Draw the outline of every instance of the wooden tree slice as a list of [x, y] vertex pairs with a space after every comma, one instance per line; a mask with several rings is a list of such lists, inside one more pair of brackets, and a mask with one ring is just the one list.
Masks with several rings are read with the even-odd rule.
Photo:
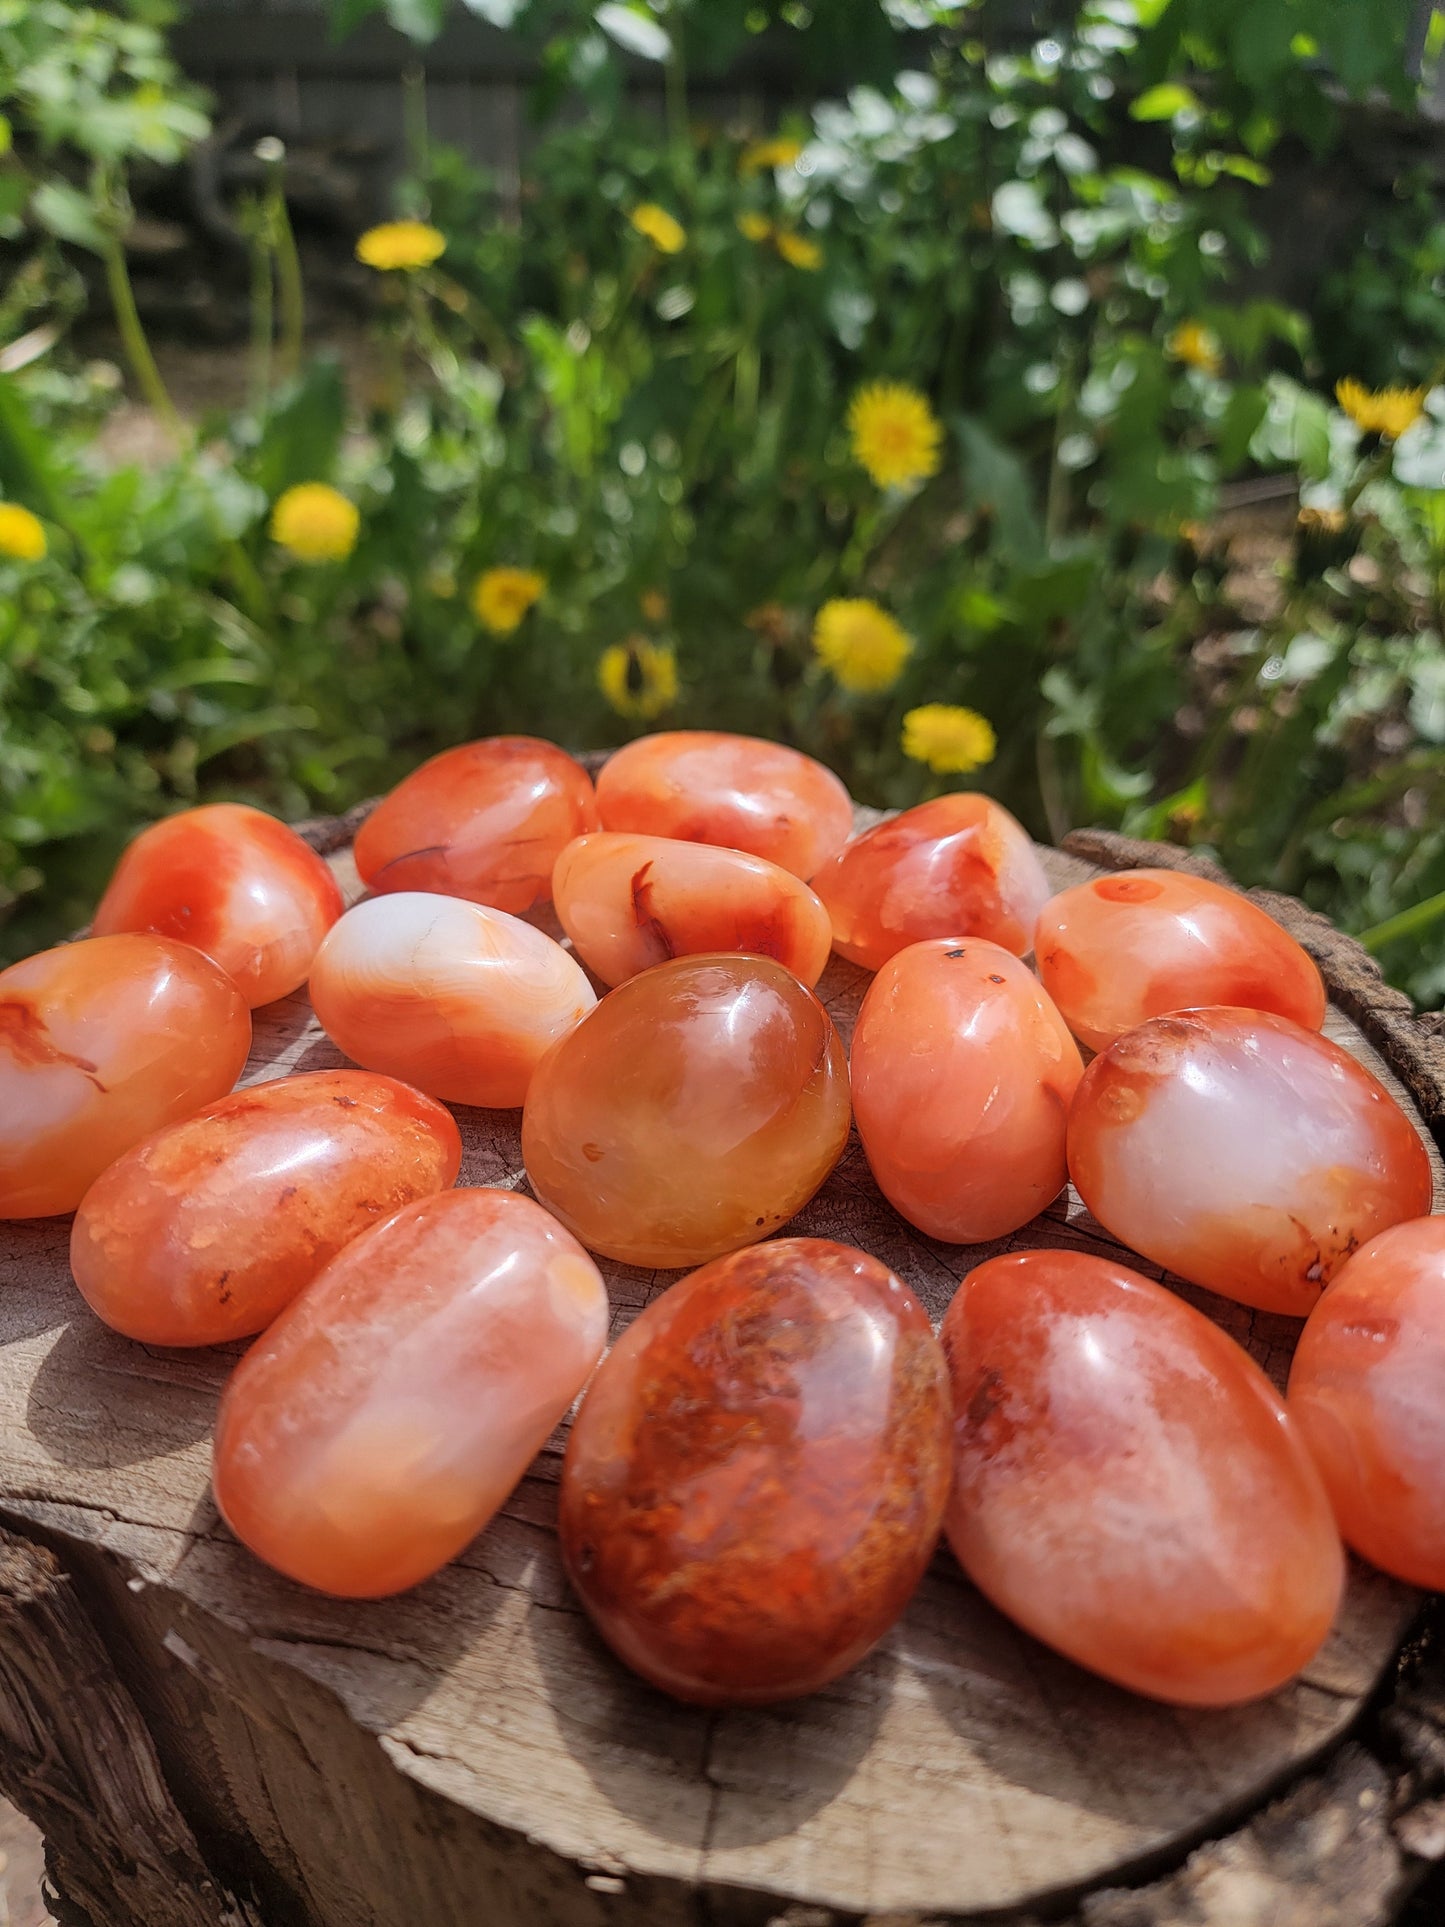
[[[623, 1671], [592, 1633], [563, 1580], [552, 1527], [563, 1434], [554, 1437], [501, 1515], [452, 1567], [410, 1595], [379, 1603], [336, 1602], [300, 1589], [257, 1564], [220, 1524], [209, 1493], [209, 1438], [218, 1393], [239, 1349], [183, 1353], [130, 1345], [90, 1317], [68, 1277], [66, 1220], [0, 1225], [0, 1613], [0, 1779], [46, 1828], [66, 1919], [86, 1927], [554, 1927], [750, 1927], [1009, 1915], [1168, 1868], [1287, 1784], [1345, 1734], [1396, 1652], [1419, 1602], [1409, 1590], [1356, 1564], [1336, 1632], [1303, 1677], [1263, 1704], [1224, 1712], [1174, 1711], [1111, 1688], [1037, 1645], [989, 1607], [942, 1552], [901, 1622], [873, 1659], [820, 1695], [786, 1708], [720, 1713], [677, 1706]], [[911, 1230], [880, 1197], [857, 1143], [791, 1231], [854, 1242], [892, 1265], [940, 1318], [960, 1276], [986, 1254], [1042, 1244], [1101, 1251], [1159, 1277], [1090, 1221], [1072, 1192], [1016, 1236], [987, 1247], [944, 1247]], [[1445, 1119], [1443, 1048], [1354, 946], [1304, 912], [1270, 901], [1318, 955], [1335, 995], [1326, 1028], [1412, 1108], [1444, 1179], [1427, 1124]], [[246, 1082], [343, 1063], [300, 996], [260, 1012]], [[461, 1183], [523, 1186], [518, 1114], [458, 1111], [466, 1146]], [[1299, 1324], [1178, 1285], [1282, 1381]], [[1161, 852], [1098, 838], [1043, 858], [1057, 886]], [[676, 1277], [603, 1263], [615, 1309], [614, 1335]], [[867, 976], [835, 959], [819, 991], [846, 1036]], [[355, 895], [347, 819], [308, 829]], [[1240, 1922], [1242, 1913], [1149, 1911], [1138, 1894], [1123, 1919]], [[1330, 1769], [1347, 1802], [1365, 1797], [1343, 1766]]]

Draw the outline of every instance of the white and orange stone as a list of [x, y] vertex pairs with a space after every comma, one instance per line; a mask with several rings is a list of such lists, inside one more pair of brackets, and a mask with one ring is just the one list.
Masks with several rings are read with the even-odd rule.
[[494, 1108], [520, 1106], [537, 1064], [548, 1048], [596, 1005], [596, 995], [574, 956], [535, 927], [504, 912], [444, 895], [410, 892], [369, 899], [349, 909], [327, 937], [313, 964], [309, 993], [317, 1017], [338, 1047], [359, 1064], [410, 1083], [445, 1101]]
[[93, 935], [146, 931], [191, 944], [213, 959], [235, 981], [252, 1008], [284, 997], [304, 983], [318, 945], [343, 911], [343, 895], [325, 862], [288, 826], [258, 810], [237, 804], [210, 804], [180, 813], [144, 829], [125, 850], [95, 913]]
[[946, 1517], [946, 1533], [967, 1575], [1003, 1613], [1072, 1660], [1135, 1692], [1187, 1706], [1227, 1706], [1269, 1695], [1308, 1665], [1331, 1629], [1342, 1591], [1345, 1560], [1323, 1485], [1295, 1424], [1257, 1364], [1221, 1329], [1169, 1290], [1106, 1260], [1073, 1252], [1037, 1249], [994, 1258], [967, 1274], [950, 1305], [941, 1334], [950, 1369], [954, 1416], [953, 1489]]
[[188, 1346], [224, 1343], [263, 1330], [348, 1241], [402, 1206], [454, 1184], [461, 1160], [461, 1139], [449, 1111], [416, 1089], [370, 1072], [338, 1070], [292, 1076], [249, 1086], [140, 1142], [106, 1169], [85, 1193], [72, 1229], [70, 1255], [73, 1278], [95, 1314], [123, 1335], [158, 1346]]
[[416, 1585], [453, 1559], [498, 1511], [586, 1382], [607, 1340], [608, 1300], [600, 1274], [576, 1241], [537, 1205], [511, 1191], [463, 1188], [414, 1203], [347, 1245], [251, 1348], [228, 1383], [217, 1420], [213, 1475], [217, 1502], [230, 1528], [253, 1553], [289, 1577], [325, 1592], [356, 1599], [386, 1596]]
[[247, 1002], [229, 975], [192, 946], [146, 932], [90, 938], [38, 953], [0, 972], [0, 1218], [27, 1218], [73, 1211], [99, 1173], [140, 1139], [231, 1091], [245, 1064], [252, 1036]]

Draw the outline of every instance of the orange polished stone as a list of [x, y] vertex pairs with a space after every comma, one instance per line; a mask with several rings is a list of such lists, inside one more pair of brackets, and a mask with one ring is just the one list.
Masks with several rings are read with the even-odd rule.
[[1034, 946], [1040, 977], [1077, 1038], [1096, 1051], [1152, 1017], [1192, 1007], [1224, 1005], [1270, 1011], [1317, 1031], [1325, 1019], [1326, 997], [1320, 973], [1306, 952], [1271, 917], [1239, 893], [1199, 878], [1165, 870], [1139, 869], [1093, 879], [1054, 896], [1038, 918]]
[[305, 981], [318, 944], [343, 911], [343, 898], [329, 867], [291, 828], [258, 810], [231, 803], [202, 806], [162, 820], [140, 833], [124, 853], [94, 915], [95, 936], [144, 931], [183, 941], [203, 951], [233, 978], [253, 1008], [290, 994]]
[[836, 950], [848, 960], [874, 971], [905, 946], [938, 937], [983, 937], [1020, 956], [1030, 948], [1037, 917], [1051, 890], [1029, 837], [1010, 814], [987, 796], [959, 791], [919, 805], [864, 832], [814, 875], [811, 883], [830, 913]]
[[1057, 1195], [1066, 1182], [1065, 1119], [1083, 1068], [1077, 1046], [1056, 1009], [1027, 968], [1012, 954], [981, 938], [959, 943], [943, 939], [908, 947], [883, 965], [862, 1002], [852, 1043], [850, 1065], [855, 1118], [870, 1165], [884, 1195], [909, 1222], [941, 1241], [972, 1243], [998, 1237], [1027, 1223]]
[[217, 1420], [213, 1476], [216, 1500], [229, 1526], [253, 1553], [293, 1579], [338, 1596], [374, 1599], [416, 1585], [454, 1558], [497, 1512], [580, 1391], [604, 1348], [609, 1317], [606, 1291], [596, 1267], [571, 1237], [530, 1200], [502, 1189], [462, 1189], [415, 1202], [347, 1245], [250, 1349], [227, 1385]]
[[559, 919], [579, 956], [602, 982], [613, 986], [645, 969], [679, 955], [736, 952], [774, 957], [809, 987], [816, 985], [831, 952], [831, 928], [826, 911], [806, 883], [777, 865], [743, 852], [659, 837], [603, 832], [577, 839], [562, 852], [553, 874], [553, 893]]
[[844, 1048], [820, 1002], [778, 963], [765, 958], [709, 956], [661, 964], [616, 989], [537, 1066], [524, 1109], [521, 1150], [537, 1196], [592, 1250], [634, 1265], [663, 1268], [692, 1266], [763, 1238], [786, 1222], [811, 1198], [842, 1153], [851, 1119]]
[[316, 1015], [337, 1046], [358, 1063], [403, 1080], [447, 1101], [492, 1108], [520, 1106], [537, 1063], [549, 1046], [596, 1004], [596, 995], [576, 959], [538, 929], [504, 912], [437, 894], [401, 893], [365, 900], [347, 912], [327, 937], [313, 964], [309, 993]]
[[963, 1568], [990, 1600], [1025, 1629], [1080, 1664], [1134, 1691], [1177, 1704], [1222, 1707], [1268, 1695], [1308, 1664], [1331, 1628], [1342, 1590], [1344, 1562], [1328, 1499], [1301, 1437], [1263, 1373], [1234, 1341], [1175, 1294], [1117, 1265], [1080, 1253], [1030, 1250], [989, 1260], [964, 1278], [943, 1322], [954, 1409], [954, 1482], [945, 1529]]
[[1260, 1309], [1305, 1316], [1352, 1251], [1390, 1224], [1428, 1212], [1433, 1185], [1429, 1160], [1419, 1133], [1382, 1085], [1349, 1054], [1317, 1033], [1271, 1014], [1220, 1007], [1156, 1018], [1127, 1034], [1092, 1062], [1078, 1087], [1068, 1124], [1069, 1172], [1093, 1216], [1134, 1250], [1199, 1285]]
[[558, 1530], [568, 1574], [599, 1631], [625, 1663], [669, 1694], [704, 1705], [760, 1705], [812, 1693], [859, 1662], [896, 1621], [921, 1577], [935, 1546], [949, 1483], [949, 1415], [945, 1364], [924, 1312], [910, 1291], [875, 1258], [830, 1241], [778, 1240], [715, 1261], [669, 1289], [631, 1325], [599, 1369], [571, 1431], [563, 1472]]
[[367, 1072], [340, 1070], [293, 1076], [251, 1086], [144, 1140], [107, 1168], [86, 1193], [73, 1225], [70, 1254], [74, 1279], [96, 1315], [129, 1338], [164, 1346], [211, 1345], [247, 1336], [264, 1329], [349, 1240], [406, 1204], [452, 1185], [460, 1165], [462, 1141], [446, 1109], [408, 1086]]
[[1445, 1590], [1445, 1219], [1431, 1216], [1392, 1226], [1351, 1256], [1311, 1313], [1299, 1340], [1289, 1379], [1288, 1405], [1324, 1478], [1343, 1536], [1352, 1548], [1384, 1570], [1420, 1587]]
[[372, 892], [429, 892], [460, 897], [518, 915], [550, 899], [552, 867], [561, 849], [576, 836], [599, 827], [596, 795], [588, 772], [556, 746], [535, 738], [503, 736], [462, 745], [432, 758], [406, 777], [363, 822], [353, 845], [358, 872]]
[[822, 765], [787, 746], [754, 738], [707, 731], [676, 731], [639, 738], [613, 755], [598, 774], [597, 793], [602, 827], [721, 846], [761, 856], [805, 880], [841, 847], [852, 832], [852, 806], [842, 782]]
[[230, 1091], [244, 1066], [252, 1037], [249, 1010], [234, 981], [207, 957], [188, 945], [146, 933], [93, 938], [41, 952], [0, 972], [0, 1218], [28, 1218], [72, 1211], [101, 1171], [137, 1141]]

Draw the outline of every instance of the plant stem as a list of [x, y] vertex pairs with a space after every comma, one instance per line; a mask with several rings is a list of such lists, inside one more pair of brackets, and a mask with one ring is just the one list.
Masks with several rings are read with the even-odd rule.
[[1360, 934], [1358, 941], [1373, 954], [1402, 937], [1418, 936], [1433, 924], [1445, 918], [1445, 892], [1441, 892], [1403, 911]]
[[284, 191], [284, 182], [278, 168], [273, 201], [275, 262], [280, 312], [280, 333], [277, 357], [278, 372], [283, 379], [293, 379], [299, 371], [304, 343], [305, 317], [304, 289], [301, 267]]
[[264, 414], [269, 401], [271, 382], [271, 362], [274, 327], [274, 286], [268, 210], [263, 206], [254, 209], [254, 227], [251, 237], [251, 377], [252, 404], [258, 414]]
[[104, 258], [108, 292], [126, 355], [141, 391], [150, 406], [180, 444], [186, 439], [184, 426], [155, 363], [137, 308], [125, 258], [122, 236], [117, 226], [106, 224]]

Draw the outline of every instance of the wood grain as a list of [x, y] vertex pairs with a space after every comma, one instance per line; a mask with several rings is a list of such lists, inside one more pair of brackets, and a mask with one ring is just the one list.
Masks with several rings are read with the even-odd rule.
[[[1180, 1863], [1189, 1850], [1247, 1815], [1341, 1739], [1391, 1662], [1419, 1602], [1409, 1590], [1356, 1565], [1336, 1632], [1302, 1679], [1260, 1706], [1185, 1713], [1146, 1702], [1093, 1679], [1031, 1641], [992, 1610], [941, 1553], [899, 1626], [871, 1660], [821, 1695], [792, 1707], [720, 1714], [676, 1706], [623, 1672], [592, 1635], [563, 1581], [552, 1532], [562, 1435], [555, 1436], [493, 1526], [449, 1569], [408, 1596], [368, 1605], [309, 1594], [257, 1565], [220, 1525], [208, 1492], [209, 1436], [218, 1393], [238, 1351], [168, 1352], [128, 1344], [90, 1319], [69, 1281], [64, 1220], [0, 1226], [0, 1522], [58, 1560], [78, 1623], [26, 1635], [62, 1655], [89, 1652], [84, 1693], [134, 1712], [114, 1740], [129, 1785], [144, 1766], [205, 1872], [214, 1912], [164, 1913], [129, 1888], [98, 1912], [86, 1883], [66, 1874], [74, 1829], [52, 1802], [44, 1819], [64, 1849], [51, 1864], [74, 1918], [102, 1927], [158, 1927], [249, 1908], [270, 1927], [532, 1927], [648, 1922], [648, 1927], [755, 1927], [781, 1920], [992, 1918], [1061, 1907]], [[961, 1274], [992, 1251], [1048, 1244], [1119, 1253], [1071, 1193], [1018, 1235], [983, 1249], [937, 1245], [905, 1225], [879, 1196], [855, 1140], [822, 1192], [789, 1229], [863, 1245], [901, 1273], [939, 1318]], [[1314, 935], [1335, 996], [1327, 1028], [1432, 1124], [1445, 1115], [1432, 1035], [1399, 1010], [1361, 953]], [[343, 1062], [298, 996], [260, 1013], [247, 1081]], [[463, 1182], [523, 1186], [517, 1113], [463, 1112]], [[1298, 1325], [1180, 1285], [1282, 1381]], [[618, 1332], [675, 1276], [604, 1263]], [[52, 1665], [46, 1686], [31, 1684], [35, 1720], [75, 1729], [75, 1671]], [[846, 1034], [867, 977], [835, 960], [819, 990]], [[1122, 846], [1091, 843], [1084, 854], [1043, 853], [1060, 887], [1127, 857]], [[0, 1668], [0, 1780], [33, 1812], [6, 1717]], [[311, 830], [354, 896], [347, 821]], [[1243, 1920], [1226, 1913], [1139, 1913], [1140, 1893], [1097, 1922]]]

